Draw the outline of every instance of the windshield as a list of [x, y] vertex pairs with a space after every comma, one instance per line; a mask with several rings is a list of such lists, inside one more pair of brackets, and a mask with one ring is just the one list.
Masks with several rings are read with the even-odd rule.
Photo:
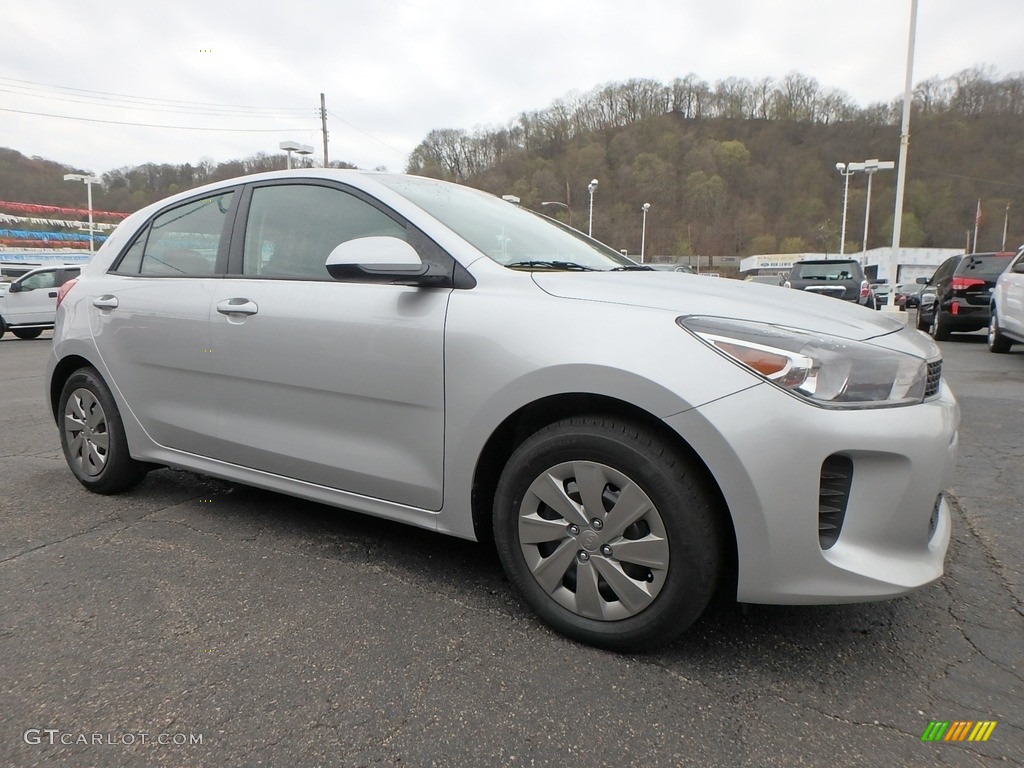
[[612, 249], [563, 224], [483, 192], [467, 187], [426, 178], [381, 175], [377, 180], [417, 205], [496, 262], [509, 268], [535, 270], [581, 270], [646, 269]]

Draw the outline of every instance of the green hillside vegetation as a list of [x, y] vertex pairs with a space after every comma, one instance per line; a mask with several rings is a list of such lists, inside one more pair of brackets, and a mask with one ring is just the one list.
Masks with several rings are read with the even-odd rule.
[[[575, 227], [587, 229], [589, 180], [599, 179], [594, 202], [594, 235], [617, 248], [639, 252], [643, 202], [652, 203], [647, 220], [647, 254], [673, 256], [693, 254], [724, 255], [838, 250], [844, 180], [835, 172], [835, 163], [898, 158], [901, 102], [858, 109], [841, 92], [823, 89], [814, 80], [794, 73], [780, 82], [730, 79], [711, 86], [691, 76], [666, 86], [646, 79], [613, 84], [555, 103], [547, 111], [524, 114], [503, 129], [435, 130], [412, 153], [408, 171], [462, 182], [499, 194], [515, 194], [526, 207], [539, 209], [542, 201], [569, 202]], [[1024, 75], [997, 80], [976, 68], [943, 80], [932, 78], [916, 87], [901, 242], [905, 246], [963, 247], [981, 197], [984, 212], [978, 249], [996, 249], [1001, 244], [1005, 206], [1010, 205], [1009, 247], [1024, 241]], [[891, 244], [896, 177], [893, 170], [874, 174], [869, 248]], [[861, 250], [867, 180], [862, 174], [850, 178], [846, 252]], [[564, 208], [551, 206], [544, 210], [566, 221]]]
[[[431, 130], [410, 156], [407, 171], [464, 183], [499, 194], [517, 195], [523, 205], [568, 220], [564, 207], [540, 208], [542, 200], [570, 204], [572, 225], [587, 230], [589, 180], [600, 180], [594, 199], [594, 235], [615, 247], [639, 253], [643, 203], [650, 203], [645, 247], [648, 256], [677, 257], [689, 255], [743, 256], [758, 253], [837, 252], [842, 208], [843, 180], [835, 171], [835, 163], [898, 159], [900, 102], [857, 107], [843, 92], [821, 87], [814, 79], [795, 73], [780, 80], [751, 81], [732, 78], [711, 85], [690, 74], [667, 85], [648, 79], [609, 84], [559, 100], [546, 109], [523, 114], [501, 128]], [[1009, 204], [1008, 248], [1024, 242], [1024, 74], [999, 79], [978, 67], [947, 78], [922, 81], [915, 90], [902, 243], [906, 246], [964, 247], [980, 197], [984, 211], [978, 250], [998, 249], [1002, 239], [1004, 212]], [[146, 164], [107, 171], [94, 191], [95, 209], [129, 212], [175, 192], [239, 175], [284, 168], [284, 155], [261, 155], [219, 163], [206, 159], [194, 164]], [[81, 170], [0, 147], [0, 200], [83, 208], [81, 187], [63, 182], [63, 174]], [[882, 171], [874, 175], [869, 248], [890, 244], [896, 172]], [[850, 180], [846, 251], [861, 250], [867, 178], [857, 173]]]

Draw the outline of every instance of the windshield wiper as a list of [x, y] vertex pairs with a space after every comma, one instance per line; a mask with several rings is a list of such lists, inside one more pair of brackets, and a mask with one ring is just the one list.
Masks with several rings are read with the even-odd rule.
[[608, 271], [655, 271], [652, 267], [646, 265], [635, 264], [631, 265], [626, 265], [615, 267]]
[[598, 271], [593, 268], [573, 262], [552, 260], [525, 260], [511, 263], [504, 265], [511, 269], [529, 269], [533, 268], [572, 271]]

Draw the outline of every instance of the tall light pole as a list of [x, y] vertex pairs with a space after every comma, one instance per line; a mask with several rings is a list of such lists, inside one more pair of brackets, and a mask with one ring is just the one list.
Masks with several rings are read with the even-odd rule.
[[100, 184], [101, 180], [95, 176], [84, 174], [65, 174], [63, 178], [66, 181], [80, 181], [86, 184], [87, 190], [88, 223], [89, 225], [89, 253], [94, 254], [94, 232], [92, 195], [91, 188], [93, 184]]
[[913, 67], [918, 0], [911, 0], [907, 61], [906, 69], [900, 140], [900, 149], [898, 162], [896, 196], [891, 252], [889, 260], [890, 286], [889, 298], [885, 310], [895, 312], [899, 309], [895, 304], [895, 286], [898, 280], [899, 254], [904, 198], [907, 155], [909, 144], [909, 130], [913, 91]]
[[858, 170], [863, 170], [868, 176], [866, 206], [865, 211], [864, 230], [862, 252], [866, 253], [867, 247], [869, 227], [870, 208], [872, 185], [872, 178], [875, 172], [879, 170], [892, 170], [895, 166], [894, 161], [880, 161], [877, 159], [871, 159], [859, 164], [850, 164], [851, 166], [858, 165], [862, 167]]
[[593, 212], [593, 204], [594, 192], [599, 183], [596, 178], [589, 183], [587, 188], [588, 190], [590, 200], [589, 205], [589, 213], [588, 236], [592, 236]]
[[845, 240], [847, 216], [848, 190], [850, 177], [857, 171], [852, 167], [857, 164], [849, 164], [838, 162], [835, 166], [836, 170], [845, 180], [844, 184], [843, 207], [840, 241], [840, 247], [839, 251], [840, 255], [845, 255]]
[[640, 262], [644, 264], [645, 256], [645, 245], [646, 223], [647, 214], [651, 206], [650, 202], [642, 204], [642, 235], [640, 255]]
[[314, 150], [311, 145], [304, 145], [294, 141], [284, 141], [279, 143], [279, 148], [287, 153], [287, 169], [292, 169], [292, 152], [303, 156], [312, 154]]

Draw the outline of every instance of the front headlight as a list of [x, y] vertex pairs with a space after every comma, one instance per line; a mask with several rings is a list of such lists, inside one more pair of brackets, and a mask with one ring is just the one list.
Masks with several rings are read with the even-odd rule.
[[727, 358], [745, 367], [784, 390], [819, 406], [844, 409], [887, 407], [918, 403], [923, 400], [927, 381], [927, 364], [924, 359], [853, 340], [768, 324], [705, 316], [678, 317], [677, 324]]

